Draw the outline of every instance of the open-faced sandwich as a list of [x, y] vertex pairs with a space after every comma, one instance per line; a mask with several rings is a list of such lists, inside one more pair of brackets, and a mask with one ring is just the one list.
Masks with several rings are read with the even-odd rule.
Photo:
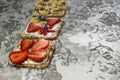
[[40, 38], [41, 37], [45, 39], [56, 39], [57, 38], [62, 27], [63, 23], [62, 19], [58, 17], [53, 17], [45, 18], [41, 16], [36, 16], [38, 17], [32, 17], [29, 22], [25, 26], [21, 32], [22, 39], [23, 38]]
[[9, 53], [9, 64], [13, 66], [25, 67], [36, 68], [46, 68], [50, 62], [54, 51], [55, 45], [54, 47], [54, 43], [51, 42], [51, 41], [43, 39], [44, 38], [38, 38], [40, 39], [35, 40], [37, 39], [32, 40], [30, 39], [22, 39], [18, 41], [14, 48], [12, 52]]
[[32, 16], [42, 15], [43, 16], [52, 17], [50, 16], [54, 17], [52, 16], [57, 17], [55, 16], [59, 17], [64, 16], [65, 12], [66, 12], [67, 6], [66, 0], [43, 0], [41, 1], [42, 0], [38, 1], [35, 5], [35, 9], [32, 14]]

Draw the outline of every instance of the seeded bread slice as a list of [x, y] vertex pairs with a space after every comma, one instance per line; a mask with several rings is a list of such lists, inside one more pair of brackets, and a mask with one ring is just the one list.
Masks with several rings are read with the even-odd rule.
[[[34, 68], [42, 68], [40, 69], [48, 67], [48, 65], [49, 65], [51, 60], [53, 56], [53, 51], [54, 53], [55, 46], [53, 42], [50, 42], [50, 44], [48, 48], [47, 49], [48, 55], [46, 59], [42, 62], [33, 64], [29, 63], [24, 63], [24, 62], [20, 65], [13, 64], [9, 58], [8, 64], [12, 66], [21, 67]], [[18, 51], [20, 49], [20, 45], [21, 39], [19, 42], [18, 40], [14, 47], [13, 51]], [[28, 59], [27, 58], [27, 60], [28, 60]]]
[[38, 34], [38, 32], [28, 33], [27, 31], [28, 25], [31, 21], [32, 22], [42, 25], [46, 23], [47, 22], [42, 21], [38, 20], [40, 21], [36, 20], [38, 18], [34, 19], [33, 19], [29, 21], [21, 31], [20, 33], [22, 38], [27, 38], [31, 39], [38, 38], [51, 39], [49, 40], [57, 39], [58, 36], [60, 31], [63, 26], [64, 22], [62, 20], [58, 23], [53, 26], [53, 29], [56, 25], [57, 27], [56, 29], [55, 27], [55, 32], [47, 33], [49, 34], [45, 36], [42, 34]]

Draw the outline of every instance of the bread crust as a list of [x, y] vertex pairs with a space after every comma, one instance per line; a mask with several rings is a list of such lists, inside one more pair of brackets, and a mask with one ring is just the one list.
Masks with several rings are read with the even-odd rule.
[[[30, 64], [23, 63], [19, 65], [13, 64], [10, 60], [9, 58], [8, 64], [12, 66], [21, 67], [34, 68], [41, 68], [42, 69], [48, 67], [49, 64], [53, 56], [54, 51], [55, 47], [55, 46], [53, 42], [50, 42], [50, 45], [47, 50], [48, 53], [47, 60], [46, 60], [43, 62], [36, 64], [32, 64], [28, 63]], [[16, 51], [20, 49], [20, 44], [21, 40], [17, 41], [13, 49], [13, 51]]]

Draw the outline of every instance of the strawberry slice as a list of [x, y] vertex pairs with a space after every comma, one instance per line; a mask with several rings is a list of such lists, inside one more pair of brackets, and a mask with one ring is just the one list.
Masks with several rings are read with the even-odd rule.
[[38, 30], [38, 34], [43, 34], [45, 37], [47, 34], [47, 30], [43, 29], [45, 28], [41, 28]]
[[45, 56], [39, 55], [30, 54], [29, 53], [28, 58], [36, 62], [42, 62], [45, 58]]
[[21, 50], [25, 50], [31, 48], [35, 41], [34, 40], [26, 39], [22, 39], [20, 46]]
[[33, 24], [35, 23], [30, 23], [28, 26], [27, 32], [30, 32], [28, 33], [33, 32], [39, 31], [37, 30], [41, 27], [40, 26]]
[[42, 49], [34, 51], [33, 50], [32, 54], [40, 55], [41, 54], [47, 54], [47, 50], [45, 49]]
[[49, 45], [49, 41], [41, 38], [39, 38], [34, 44], [31, 49], [31, 52], [33, 52], [37, 50], [44, 49], [46, 49]]
[[38, 50], [33, 53], [34, 54], [30, 54], [29, 53], [28, 58], [36, 62], [42, 62], [47, 56], [48, 55], [46, 50], [44, 49], [40, 49], [42, 50]]
[[28, 57], [27, 57], [29, 53], [27, 50], [23, 50], [25, 51], [19, 51], [11, 52], [9, 55], [9, 57], [12, 63], [14, 64], [18, 64], [18, 65], [25, 61]]
[[59, 18], [47, 18], [46, 20], [48, 25], [49, 25], [50, 28], [57, 23], [58, 23], [62, 20]]
[[47, 34], [47, 30], [43, 29], [43, 35], [46, 36]]
[[47, 30], [47, 32], [55, 32], [55, 30], [49, 30], [51, 29]]
[[38, 34], [43, 34], [43, 28], [39, 28], [38, 30]]
[[47, 34], [47, 30], [43, 28], [39, 28], [38, 33], [39, 34], [43, 34], [45, 37]]

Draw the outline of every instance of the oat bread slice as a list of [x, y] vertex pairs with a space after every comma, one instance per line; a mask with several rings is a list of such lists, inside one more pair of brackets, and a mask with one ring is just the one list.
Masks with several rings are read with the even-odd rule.
[[46, 21], [38, 20], [38, 16], [36, 17], [32, 17], [29, 21], [23, 28], [20, 33], [22, 38], [31, 38], [29, 39], [34, 38], [32, 39], [36, 38], [40, 38], [40, 37], [45, 39], [49, 39], [54, 40], [52, 39], [57, 39], [58, 36], [60, 31], [63, 26], [64, 22], [61, 18], [61, 21], [60, 22], [52, 26], [54, 27], [50, 30], [54, 30], [55, 32], [48, 33], [47, 35], [39, 34], [38, 31], [34, 32], [31, 33], [27, 32], [28, 26], [30, 23], [34, 23], [41, 26], [43, 29], [44, 26], [47, 22]]
[[[18, 65], [19, 64], [16, 64], [12, 63], [10, 59], [9, 58], [8, 64], [12, 66], [20, 67], [33, 68], [42, 68], [40, 69], [44, 68], [48, 67], [48, 66], [50, 63], [51, 59], [52, 59], [55, 47], [54, 43], [51, 41], [50, 42], [49, 47], [47, 49], [48, 55], [44, 61], [42, 62], [36, 62], [32, 61], [29, 59], [28, 59], [22, 63]], [[19, 51], [20, 50], [20, 46], [21, 40], [19, 40], [19, 42], [18, 40], [14, 46], [13, 51]]]

